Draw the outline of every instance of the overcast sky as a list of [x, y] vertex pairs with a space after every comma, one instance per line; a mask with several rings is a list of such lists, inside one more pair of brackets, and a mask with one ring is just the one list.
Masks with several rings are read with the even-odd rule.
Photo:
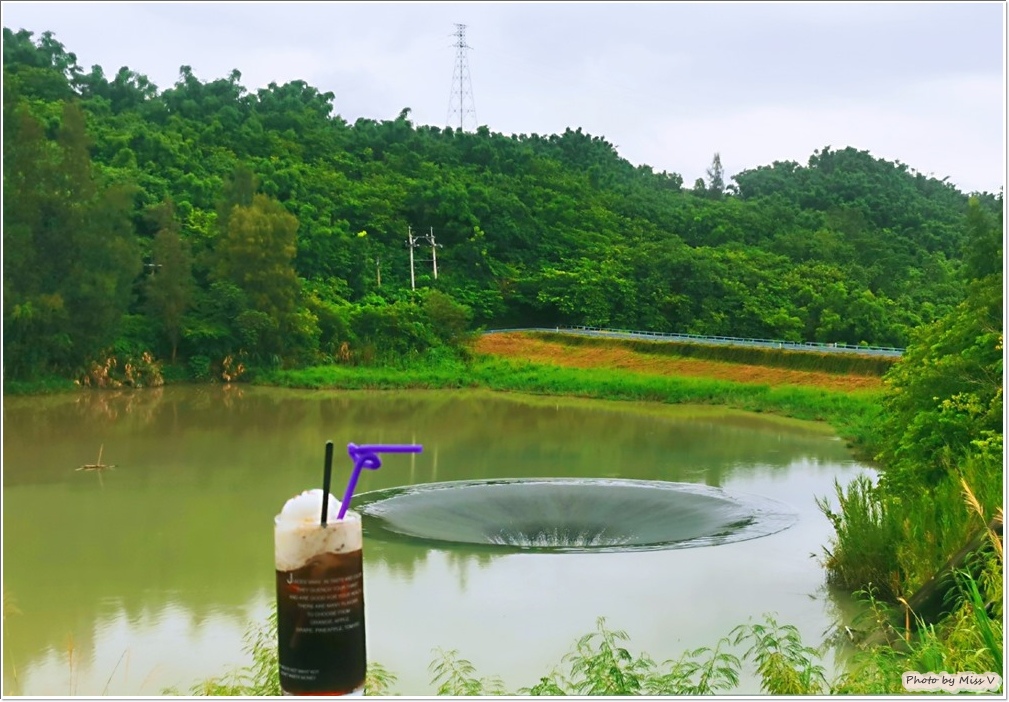
[[143, 74], [162, 89], [173, 86], [184, 64], [202, 81], [215, 80], [238, 68], [248, 91], [299, 79], [334, 96], [335, 112], [351, 123], [360, 117], [387, 121], [409, 106], [414, 124], [447, 125], [456, 59], [455, 23], [466, 24], [467, 58], [476, 122], [500, 133], [550, 134], [576, 128], [607, 140], [630, 162], [681, 174], [688, 186], [703, 174], [717, 151], [728, 175], [783, 159], [805, 163], [816, 148], [851, 146], [952, 182], [963, 191], [998, 191], [1005, 181], [1005, 19], [1003, 3], [551, 3], [415, 3], [187, 3], [3, 2], [3, 25], [14, 30], [51, 31], [85, 70], [98, 63], [110, 77], [122, 66]]

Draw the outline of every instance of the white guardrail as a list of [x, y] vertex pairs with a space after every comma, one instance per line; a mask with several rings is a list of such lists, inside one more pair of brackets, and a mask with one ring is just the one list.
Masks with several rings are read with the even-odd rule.
[[853, 345], [842, 343], [798, 342], [780, 340], [743, 338], [726, 336], [709, 336], [690, 334], [606, 329], [593, 327], [576, 326], [571, 327], [537, 328], [518, 328], [485, 330], [484, 334], [515, 332], [543, 332], [626, 339], [640, 339], [656, 341], [674, 341], [713, 345], [730, 345], [782, 349], [796, 351], [827, 353], [851, 353], [867, 355], [892, 356], [899, 357], [903, 355], [904, 348], [858, 345]]

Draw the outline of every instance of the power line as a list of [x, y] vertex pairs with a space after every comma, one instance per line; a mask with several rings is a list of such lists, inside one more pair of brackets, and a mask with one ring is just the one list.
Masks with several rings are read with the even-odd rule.
[[453, 73], [448, 114], [446, 121], [448, 126], [453, 126], [457, 118], [460, 131], [464, 131], [468, 122], [474, 131], [477, 125], [474, 99], [466, 51], [471, 48], [466, 43], [465, 35], [466, 25], [462, 24], [455, 24], [456, 30], [455, 34], [456, 40], [455, 46], [457, 50]]
[[444, 247], [442, 246], [444, 245], [436, 243], [432, 226], [430, 229], [430, 233], [424, 237], [427, 243], [430, 244], [432, 252], [433, 274], [434, 279], [437, 280], [438, 276], [437, 259], [436, 249]]
[[410, 268], [411, 290], [415, 290], [415, 262], [414, 249], [426, 244], [431, 246], [432, 256], [431, 260], [433, 269], [433, 276], [436, 281], [438, 277], [437, 258], [436, 252], [437, 248], [443, 248], [443, 244], [437, 244], [432, 226], [428, 235], [414, 236], [412, 232], [412, 227], [408, 226], [408, 236], [405, 244], [409, 251]]

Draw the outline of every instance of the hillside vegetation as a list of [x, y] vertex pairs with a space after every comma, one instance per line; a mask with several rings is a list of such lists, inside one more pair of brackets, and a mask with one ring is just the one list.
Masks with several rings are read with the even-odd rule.
[[[569, 128], [563, 134], [506, 136], [482, 127], [475, 133], [411, 124], [408, 107], [392, 120], [347, 122], [339, 116], [339, 98], [298, 81], [248, 92], [237, 69], [225, 78], [203, 81], [182, 65], [176, 84], [161, 88], [126, 66], [110, 77], [98, 66], [86, 72], [52, 34], [4, 29], [4, 378], [63, 376], [99, 384], [157, 382], [161, 363], [170, 376], [232, 380], [251, 368], [382, 361], [455, 346], [466, 328], [479, 327], [586, 325], [808, 341], [906, 346], [913, 328], [940, 318], [962, 300], [969, 243], [980, 242], [973, 255], [990, 267], [999, 244], [1001, 197], [983, 193], [971, 200], [955, 187], [853, 148], [823, 148], [805, 163], [779, 162], [737, 174], [728, 188], [716, 159], [708, 182], [684, 190], [680, 175], [630, 165], [606, 139]], [[411, 290], [406, 237], [435, 233], [439, 276], [434, 280], [428, 245], [417, 248], [416, 292]]]

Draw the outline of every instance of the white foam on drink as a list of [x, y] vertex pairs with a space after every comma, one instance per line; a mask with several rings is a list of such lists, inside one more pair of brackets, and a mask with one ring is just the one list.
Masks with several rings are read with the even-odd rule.
[[275, 557], [276, 569], [280, 571], [291, 571], [305, 566], [314, 556], [324, 553], [347, 553], [362, 549], [361, 515], [348, 510], [343, 520], [336, 520], [341, 504], [333, 495], [329, 496], [326, 528], [321, 526], [322, 489], [314, 489], [302, 493], [288, 500], [275, 520]]

